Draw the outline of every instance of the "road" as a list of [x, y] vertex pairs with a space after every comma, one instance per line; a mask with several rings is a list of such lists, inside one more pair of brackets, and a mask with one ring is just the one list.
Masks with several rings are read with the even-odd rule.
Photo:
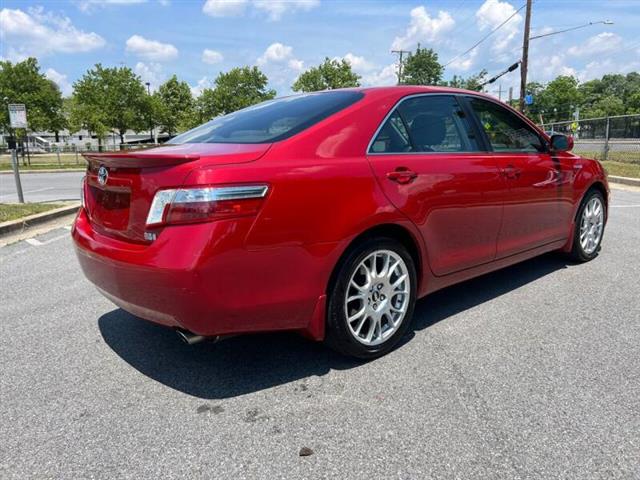
[[[640, 192], [615, 190], [602, 253], [591, 263], [576, 265], [553, 253], [434, 294], [418, 303], [414, 328], [397, 350], [369, 364], [349, 360], [289, 333], [238, 337], [216, 344], [182, 345], [172, 331], [138, 320], [103, 299], [82, 276], [75, 260], [67, 229], [54, 230], [35, 239], [0, 248], [0, 316], [0, 478], [14, 478], [281, 478], [416, 479], [437, 478], [500, 479], [539, 478], [588, 479], [599, 478], [638, 479], [640, 464]], [[298, 456], [304, 446], [314, 451], [309, 457]]]
[[[27, 173], [21, 175], [21, 180], [24, 197], [26, 202], [38, 202], [62, 200], [80, 200], [80, 184], [85, 172], [57, 172], [55, 173]], [[0, 176], [0, 202], [6, 203], [18, 201], [15, 183], [13, 174], [2, 173]]]

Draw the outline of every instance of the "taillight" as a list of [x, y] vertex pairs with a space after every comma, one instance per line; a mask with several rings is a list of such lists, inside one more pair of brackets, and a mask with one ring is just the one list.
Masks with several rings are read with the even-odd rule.
[[200, 187], [160, 190], [155, 195], [146, 222], [147, 226], [158, 226], [162, 224], [175, 224], [199, 222], [224, 218], [252, 215], [257, 213], [268, 190], [268, 185], [242, 185], [238, 186]]

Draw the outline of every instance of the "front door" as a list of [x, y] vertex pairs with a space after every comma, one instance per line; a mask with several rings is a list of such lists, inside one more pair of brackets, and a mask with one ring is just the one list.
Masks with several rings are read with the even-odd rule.
[[475, 113], [491, 147], [505, 182], [505, 192], [503, 222], [498, 239], [497, 258], [505, 257], [555, 241], [567, 238], [572, 210], [571, 185], [573, 171], [570, 164], [551, 155], [544, 139], [520, 117], [495, 102], [474, 97], [467, 97], [472, 109]]
[[399, 103], [387, 119], [371, 144], [368, 157], [380, 185], [389, 200], [418, 226], [425, 242], [430, 266], [435, 275], [444, 275], [492, 261], [495, 257], [497, 237], [502, 217], [502, 203], [504, 183], [495, 160], [491, 155], [480, 151], [476, 134], [455, 95], [426, 94], [408, 97]]

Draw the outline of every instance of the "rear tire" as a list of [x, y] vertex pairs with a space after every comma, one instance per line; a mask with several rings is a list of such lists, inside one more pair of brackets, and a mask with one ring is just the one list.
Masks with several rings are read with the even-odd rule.
[[343, 354], [363, 359], [371, 359], [379, 357], [387, 353], [397, 344], [409, 327], [412, 319], [416, 298], [417, 275], [413, 259], [405, 247], [394, 239], [383, 237], [378, 237], [365, 240], [352, 248], [340, 263], [334, 280], [329, 290], [326, 343], [332, 348]]
[[586, 262], [592, 260], [597, 257], [600, 251], [603, 237], [606, 220], [606, 210], [604, 197], [600, 191], [593, 189], [587, 192], [582, 201], [576, 217], [572, 250], [569, 255], [574, 260], [578, 262]]

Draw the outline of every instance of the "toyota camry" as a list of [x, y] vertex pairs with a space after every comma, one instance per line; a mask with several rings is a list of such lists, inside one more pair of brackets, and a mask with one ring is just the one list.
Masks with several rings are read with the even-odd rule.
[[282, 330], [296, 331], [354, 357], [373, 358], [389, 352], [409, 329], [416, 300], [439, 289], [551, 251], [561, 251], [582, 263], [598, 256], [607, 218], [608, 186], [600, 163], [571, 153], [573, 139], [557, 134], [549, 137], [524, 116], [494, 98], [475, 92], [436, 87], [403, 86], [325, 91], [275, 99], [222, 116], [174, 138], [167, 145], [140, 151], [87, 154], [88, 168], [82, 187], [82, 205], [72, 230], [78, 258], [86, 277], [117, 306], [139, 317], [174, 329], [189, 343], [236, 334]]

